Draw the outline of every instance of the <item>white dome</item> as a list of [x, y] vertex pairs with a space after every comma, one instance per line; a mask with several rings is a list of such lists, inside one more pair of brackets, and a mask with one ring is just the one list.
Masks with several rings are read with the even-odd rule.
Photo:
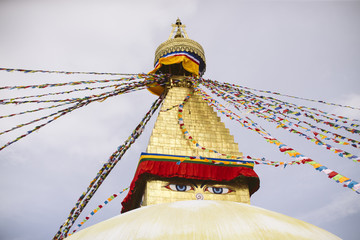
[[147, 206], [126, 213], [97, 224], [81, 231], [65, 239], [68, 240], [89, 240], [150, 239], [223, 239], [249, 239], [253, 240], [260, 239], [298, 239], [324, 239], [328, 240], [340, 238], [324, 230], [306, 222], [264, 209], [246, 204], [227, 201], [205, 201], [193, 200], [195, 201], [184, 201]]

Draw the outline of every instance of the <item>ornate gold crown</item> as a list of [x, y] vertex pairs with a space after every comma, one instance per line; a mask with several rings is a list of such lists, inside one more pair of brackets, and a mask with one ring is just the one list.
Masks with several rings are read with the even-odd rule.
[[193, 53], [197, 55], [206, 63], [204, 51], [201, 45], [195, 41], [187, 38], [174, 38], [166, 41], [159, 45], [155, 52], [155, 59], [154, 64], [163, 56], [169, 53], [180, 51], [184, 51]]
[[[205, 66], [206, 62], [204, 51], [201, 45], [195, 41], [188, 38], [185, 28], [186, 26], [181, 23], [180, 19], [177, 19], [176, 24], [172, 24], [172, 28], [173, 27], [168, 40], [159, 45], [155, 52], [155, 55], [154, 66], [160, 58], [166, 54], [181, 51], [185, 51], [191, 53], [193, 53], [200, 57], [204, 64]], [[177, 26], [177, 31], [174, 37], [175, 38], [172, 38], [174, 31]]]

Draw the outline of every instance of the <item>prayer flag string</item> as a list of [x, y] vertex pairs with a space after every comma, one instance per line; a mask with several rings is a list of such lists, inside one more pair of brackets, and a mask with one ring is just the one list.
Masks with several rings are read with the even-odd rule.
[[[270, 122], [274, 122], [278, 125], [278, 129], [280, 127], [290, 132], [291, 133], [295, 133], [316, 144], [317, 145], [324, 147], [328, 150], [332, 151], [339, 156], [348, 158], [354, 161], [355, 162], [360, 162], [360, 158], [357, 156], [343, 150], [334, 147], [329, 144], [326, 144], [317, 138], [315, 133], [315, 137], [311, 137], [305, 134], [290, 127], [290, 123], [292, 125], [298, 125], [289, 121], [289, 125], [287, 125], [282, 121], [276, 118], [276, 113], [271, 116], [265, 114], [255, 110], [254, 108], [250, 113], [254, 114], [259, 117], [264, 119]], [[236, 103], [229, 101], [224, 97], [223, 99], [228, 102], [236, 105]], [[349, 145], [349, 143], [343, 142], [341, 142], [345, 145]], [[326, 135], [321, 135], [325, 138], [322, 139], [326, 139]], [[304, 128], [309, 131], [311, 130]]]
[[[71, 111], [72, 108], [74, 111], [73, 106], [68, 108], [57, 111], [59, 112], [52, 113], [43, 117], [30, 121], [26, 123], [20, 124], [7, 130], [0, 132], [0, 135], [4, 134], [19, 128], [32, 124], [39, 121], [44, 120], [53, 116], [61, 114], [62, 112]], [[36, 129], [39, 129], [41, 127], [36, 127]], [[1, 147], [0, 149], [1, 151]]]
[[[283, 119], [277, 116], [276, 112], [271, 110], [264, 107], [258, 103], [254, 104], [250, 101], [246, 101], [247, 107], [251, 109], [250, 113], [253, 114], [270, 122], [274, 122], [280, 127], [290, 132], [291, 133], [295, 133], [313, 142], [318, 145], [325, 147], [328, 150], [332, 151], [337, 154], [341, 157], [346, 157], [356, 162], [360, 162], [360, 158], [357, 156], [343, 150], [334, 147], [329, 144], [326, 144], [317, 138], [317, 136], [325, 140], [332, 140], [337, 143], [344, 145], [349, 145], [356, 148], [359, 147], [355, 144], [351, 144], [347, 142], [343, 141], [339, 141], [321, 134], [320, 135], [316, 132], [299, 125], [300, 121], [298, 123], [294, 123], [286, 119]], [[224, 100], [231, 104], [233, 104], [236, 109], [239, 109], [238, 101], [233, 97], [229, 94], [221, 94], [222, 89], [211, 86], [206, 86], [211, 90], [213, 94], [219, 96]], [[314, 137], [311, 137], [305, 134], [290, 127], [291, 126], [295, 126], [303, 129], [314, 134]], [[273, 113], [271, 115], [267, 114], [269, 111]], [[288, 122], [289, 125], [284, 124]]]
[[[256, 131], [260, 135], [268, 142], [274, 144], [278, 147], [280, 151], [296, 159], [295, 161], [287, 162], [275, 162], [269, 163], [265, 162], [262, 164], [272, 165], [276, 167], [282, 165], [305, 164], [309, 164], [313, 166], [317, 170], [326, 174], [330, 178], [334, 180], [339, 183], [342, 183], [344, 187], [347, 187], [359, 194], [360, 192], [360, 185], [359, 183], [348, 178], [330, 169], [325, 166], [314, 161], [310, 158], [303, 155], [292, 148], [286, 145], [273, 137], [262, 128], [260, 127], [252, 121], [251, 127], [248, 121], [242, 119], [237, 115], [223, 106], [213, 99], [197, 86], [195, 86], [195, 92], [199, 94], [209, 105], [216, 108], [220, 112], [232, 120], [235, 120], [241, 123], [241, 125], [251, 130]], [[253, 161], [257, 164], [261, 164], [263, 162]], [[183, 107], [181, 103], [178, 108]], [[233, 156], [229, 156], [230, 159]], [[185, 131], [182, 132], [185, 134]], [[181, 113], [179, 117], [181, 117]]]
[[129, 137], [124, 143], [124, 144], [119, 146], [117, 150], [112, 154], [108, 160], [102, 167], [99, 171], [94, 179], [90, 183], [90, 184], [86, 190], [80, 197], [75, 205], [75, 207], [71, 210], [69, 215], [65, 222], [60, 226], [59, 230], [56, 234], [53, 239], [62, 239], [67, 236], [70, 229], [89, 201], [106, 178], [111, 171], [120, 160], [127, 150], [135, 141], [141, 134], [145, 128], [147, 123], [158, 108], [162, 103], [166, 95], [165, 91], [152, 105], [150, 109]]
[[18, 115], [22, 115], [27, 113], [31, 113], [44, 110], [54, 108], [60, 107], [65, 105], [72, 104], [72, 102], [64, 102], [66, 103], [57, 104], [59, 105], [54, 105], [46, 107], [40, 108], [29, 110], [22, 112], [14, 113], [7, 115], [0, 116], [0, 120], [2, 118], [13, 117]]
[[[12, 104], [19, 104], [38, 103], [36, 104], [43, 103], [49, 103], [68, 102], [72, 103], [75, 102], [84, 101], [92, 98], [96, 98], [98, 97], [116, 92], [118, 91], [116, 90], [111, 90], [113, 91], [106, 92], [98, 95], [94, 95], [77, 98], [58, 99], [38, 100], [31, 100], [17, 101], [13, 101], [12, 99], [9, 101], [1, 102], [0, 104], [5, 104], [3, 105]], [[126, 89], [128, 90], [124, 91], [126, 93], [138, 90], [146, 89], [147, 88], [146, 84], [144, 87], [143, 83], [139, 83], [139, 85], [134, 87], [135, 86], [127, 85]]]
[[138, 74], [130, 77], [127, 77], [115, 79], [92, 80], [76, 81], [71, 82], [55, 83], [38, 84], [34, 85], [16, 86], [6, 86], [0, 87], [0, 90], [4, 90], [25, 89], [32, 89], [37, 88], [42, 89], [52, 87], [57, 87], [68, 86], [68, 85], [72, 86], [84, 84], [106, 83], [113, 82], [126, 82], [138, 80], [142, 79], [151, 80], [158, 80], [163, 78], [163, 75], [156, 75], [142, 74]]
[[[42, 124], [37, 126], [34, 128], [28, 131], [24, 134], [11, 141], [0, 147], [0, 151], [7, 147], [23, 138], [36, 131], [48, 124], [61, 117], [73, 111], [74, 110], [84, 106], [88, 104], [88, 102], [79, 102], [81, 103], [77, 103], [76, 105], [60, 111], [55, 114], [57, 116], [55, 116], [50, 120], [45, 123]], [[13, 130], [15, 129], [10, 129]]]
[[[239, 95], [236, 89], [229, 89], [228, 87], [224, 88], [223, 85], [216, 85], [206, 82], [202, 84], [207, 88], [211, 90], [216, 96], [224, 98], [224, 97], [229, 98], [233, 101], [239, 104], [246, 109], [252, 109], [250, 105], [255, 105], [258, 107], [254, 107], [260, 112], [270, 112], [273, 114], [279, 114], [284, 117], [283, 121], [289, 121], [285, 118], [296, 120], [298, 124], [294, 124], [294, 125], [303, 129], [306, 129], [299, 124], [303, 123], [309, 126], [313, 129], [317, 129], [324, 133], [331, 134], [336, 138], [338, 138], [342, 140], [347, 139], [351, 144], [343, 141], [339, 141], [335, 139], [329, 138], [337, 143], [345, 145], [349, 144], [353, 147], [358, 148], [359, 141], [349, 138], [343, 136], [339, 134], [320, 128], [298, 118], [287, 115], [282, 112], [279, 107], [275, 107], [269, 104], [267, 104], [261, 101], [254, 101], [253, 97], [249, 98], [244, 95]], [[358, 133], [359, 131], [355, 129], [348, 129], [350, 128], [344, 129], [352, 133]], [[340, 128], [338, 127], [332, 126], [336, 129]], [[323, 120], [316, 120], [319, 122]], [[327, 141], [328, 137], [325, 137]], [[317, 134], [316, 132], [313, 134]]]
[[75, 92], [87, 91], [94, 90], [110, 88], [114, 87], [117, 88], [123, 85], [127, 85], [129, 83], [119, 83], [121, 84], [116, 84], [104, 86], [96, 87], [91, 88], [89, 87], [79, 89], [75, 89], [67, 91], [61, 92], [57, 92], [47, 93], [43, 94], [26, 96], [16, 97], [8, 99], [0, 99], [0, 104], [2, 104], [4, 102], [11, 102], [15, 100], [21, 99], [32, 98], [38, 98], [47, 96], [60, 95], [65, 94], [69, 94]]
[[[178, 109], [178, 121], [180, 128], [186, 139], [187, 139], [198, 148], [207, 151], [216, 153], [217, 155], [232, 159], [244, 160], [245, 158], [253, 160], [257, 164], [264, 164], [277, 166], [286, 164], [291, 165], [298, 162], [300, 161], [283, 162], [271, 161], [264, 158], [256, 158], [249, 156], [243, 157], [245, 156], [236, 156], [224, 154], [219, 152], [215, 150], [208, 149], [199, 143], [192, 137], [187, 129], [186, 129], [184, 121], [182, 112], [185, 104], [188, 101], [192, 94], [189, 94], [179, 106]], [[252, 127], [257, 127], [262, 128], [248, 118], [246, 119], [250, 120], [251, 124], [249, 126], [249, 122], [242, 119], [234, 113], [228, 110], [225, 111], [221, 109], [225, 106], [220, 104], [215, 100], [213, 99], [200, 89], [196, 86], [195, 91], [196, 93], [200, 93], [200, 95], [207, 103], [208, 101], [209, 106], [217, 108], [216, 110], [230, 118], [230, 119], [238, 121], [242, 126], [259, 133], [265, 131], [262, 129], [254, 128]]]
[[228, 82], [228, 84], [239, 88], [256, 91], [266, 93], [271, 94], [288, 97], [297, 99], [304, 100], [308, 101], [321, 103], [323, 104], [330, 105], [347, 108], [353, 109], [360, 110], [360, 108], [356, 107], [355, 107], [344, 105], [333, 103], [325, 102], [327, 101], [309, 99], [295, 96], [284, 94], [279, 93], [270, 91], [260, 90], [243, 86], [238, 85], [234, 84], [229, 84]]
[[[311, 108], [303, 106], [297, 106], [296, 104], [290, 103], [271, 97], [267, 97], [255, 94], [247, 90], [245, 90], [236, 87], [237, 85], [226, 83], [220, 83], [216, 81], [212, 80], [202, 80], [202, 82], [205, 86], [205, 84], [215, 85], [224, 88], [231, 89], [238, 92], [239, 97], [247, 97], [245, 96], [252, 97], [263, 99], [269, 101], [275, 105], [276, 110], [281, 110], [285, 105], [289, 108], [295, 108], [297, 111], [308, 112], [304, 114], [310, 118], [311, 118], [319, 123], [318, 119], [314, 115], [318, 116], [322, 116], [333, 121], [338, 122], [348, 123], [348, 121], [360, 121], [360, 120], [356, 119], [351, 119], [343, 116], [339, 116], [322, 111], [315, 108]], [[284, 109], [289, 112], [289, 114], [300, 114], [297, 112], [289, 111], [289, 109]], [[354, 127], [359, 127], [359, 124], [350, 124]], [[250, 99], [253, 101], [256, 99]], [[315, 113], [319, 112], [323, 114]]]
[[4, 68], [0, 68], [0, 71], [14, 72], [31, 73], [47, 73], [66, 74], [80, 74], [103, 75], [134, 75], [136, 74], [122, 73], [115, 73], [97, 72], [77, 72], [63, 71], [45, 70], [30, 70], [22, 69]]
[[[295, 111], [300, 111], [304, 113], [304, 115], [315, 120], [317, 119], [314, 116], [321, 117], [323, 117], [333, 121], [338, 122], [348, 123], [348, 121], [343, 119], [346, 117], [339, 116], [322, 111], [319, 110], [315, 108], [311, 108], [303, 106], [297, 106], [296, 104], [287, 102], [276, 98], [271, 97], [267, 97], [260, 95], [255, 94], [249, 91], [241, 90], [242, 89], [238, 89], [236, 90], [246, 94], [253, 97], [269, 101], [273, 104], [266, 104], [270, 106], [271, 106], [277, 110], [285, 109], [284, 108], [284, 106], [297, 110]], [[349, 119], [349, 121], [357, 121], [354, 119]], [[321, 114], [317, 113], [320, 112]]]
[[[285, 116], [289, 114], [297, 116], [304, 116], [310, 118], [318, 123], [322, 123], [336, 129], [342, 128], [352, 133], [360, 133], [360, 130], [335, 123], [323, 120], [314, 116], [321, 116], [336, 122], [340, 121], [348, 124], [348, 121], [342, 120], [327, 116], [331, 114], [325, 112], [321, 112], [324, 114], [318, 114], [306, 109], [314, 109], [312, 108], [307, 108], [303, 106], [299, 107], [295, 104], [289, 103], [270, 97], [259, 96], [250, 92], [251, 91], [246, 91], [236, 88], [232, 86], [233, 84], [222, 83], [218, 83], [215, 81], [205, 80], [201, 82], [207, 87], [212, 86], [210, 85], [216, 86], [222, 88], [225, 92], [231, 91], [237, 98], [241, 97], [242, 100], [245, 101], [247, 100], [256, 103], [262, 103], [267, 106], [271, 107], [279, 113], [287, 114]], [[273, 104], [261, 102], [263, 101], [258, 98], [272, 102]], [[352, 127], [359, 127], [359, 124], [351, 124]], [[344, 118], [348, 119], [347, 117], [333, 115], [339, 118]], [[349, 121], [358, 121], [360, 120], [354, 119], [349, 119]], [[289, 109], [294, 107], [295, 111]]]
[[114, 194], [113, 194], [103, 202], [103, 204], [98, 205], [98, 207], [92, 211], [73, 229], [72, 233], [69, 233], [68, 236], [69, 236], [75, 233], [79, 228], [83, 226], [84, 223], [88, 221], [91, 217], [92, 216], [94, 215], [100, 210], [121, 194], [127, 190], [128, 190], [129, 186], [118, 193]]
[[[97, 101], [103, 101], [110, 97], [116, 96], [118, 95], [127, 93], [141, 89], [147, 88], [147, 84], [154, 82], [154, 80], [145, 80], [134, 84], [124, 86], [126, 87], [116, 89], [110, 92], [106, 92], [98, 95], [87, 96], [83, 98], [59, 100], [61, 102], [76, 103], [75, 105], [70, 107], [48, 115], [31, 121], [26, 123], [20, 124], [10, 129], [0, 132], [0, 135], [14, 130], [34, 123], [39, 121], [44, 120], [50, 117], [54, 117], [46, 122], [33, 128], [22, 135], [0, 147], [0, 151], [12, 144], [27, 136], [37, 130], [38, 130], [48, 124], [74, 110], [87, 105], [92, 102]], [[40, 101], [34, 100], [40, 102], [49, 102], [49, 100]]]
[[[236, 163], [234, 164], [240, 164], [248, 161], [245, 161], [245, 157], [247, 159], [253, 160], [255, 163], [260, 164], [276, 164], [277, 162], [270, 161], [265, 159], [266, 158], [256, 158], [249, 156], [246, 157], [242, 156], [228, 155], [217, 151], [212, 149], [209, 149], [205, 147], [195, 140], [194, 136], [193, 138], [190, 133], [186, 128], [184, 121], [183, 113], [185, 104], [190, 98], [193, 94], [194, 93], [189, 93], [186, 97], [181, 104], [178, 105], [178, 123], [183, 134], [188, 141], [195, 145], [196, 148], [203, 150], [207, 152], [214, 153], [220, 156], [221, 157], [227, 157], [225, 158], [230, 159], [232, 160], [228, 160], [224, 159], [223, 161], [212, 161], [212, 163], [217, 164], [221, 163], [226, 164], [230, 164], [234, 162]], [[200, 159], [204, 159], [206, 161], [211, 161], [206, 158], [199, 156]]]

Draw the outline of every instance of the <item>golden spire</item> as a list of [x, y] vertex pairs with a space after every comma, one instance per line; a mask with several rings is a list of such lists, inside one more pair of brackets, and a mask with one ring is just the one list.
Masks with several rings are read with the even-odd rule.
[[[253, 170], [253, 163], [249, 162], [231, 164], [223, 159], [215, 152], [208, 149], [213, 149], [224, 154], [242, 157], [238, 145], [213, 108], [206, 103], [201, 96], [195, 93], [192, 82], [188, 80], [184, 71], [201, 76], [205, 70], [205, 58], [204, 51], [200, 44], [188, 38], [183, 23], [178, 19], [173, 26], [169, 39], [163, 43], [157, 48], [155, 56], [155, 67], [154, 72], [158, 71], [169, 75], [169, 83], [166, 88], [167, 93], [152, 132], [146, 152], [141, 154], [140, 161], [127, 197], [123, 201], [122, 213], [138, 207], [162, 203], [196, 199], [201, 200], [220, 200], [250, 203], [250, 197], [259, 187], [258, 177]], [[195, 143], [186, 139], [184, 130], [181, 126], [185, 126]], [[183, 106], [180, 112], [179, 105]], [[176, 28], [176, 34], [172, 39]]]

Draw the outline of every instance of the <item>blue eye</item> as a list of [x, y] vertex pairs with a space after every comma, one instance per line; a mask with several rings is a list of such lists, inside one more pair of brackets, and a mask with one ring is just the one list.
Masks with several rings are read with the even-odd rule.
[[215, 194], [222, 194], [223, 192], [223, 188], [213, 187], [212, 189]]
[[166, 186], [165, 187], [167, 188], [174, 191], [187, 192], [185, 191], [193, 190], [192, 186], [188, 185], [174, 184], [170, 184]]
[[208, 187], [205, 189], [212, 193], [217, 194], [226, 194], [230, 192], [231, 192], [233, 191], [228, 188], [224, 187]]
[[179, 191], [186, 191], [187, 187], [186, 185], [176, 185], [176, 190]]

